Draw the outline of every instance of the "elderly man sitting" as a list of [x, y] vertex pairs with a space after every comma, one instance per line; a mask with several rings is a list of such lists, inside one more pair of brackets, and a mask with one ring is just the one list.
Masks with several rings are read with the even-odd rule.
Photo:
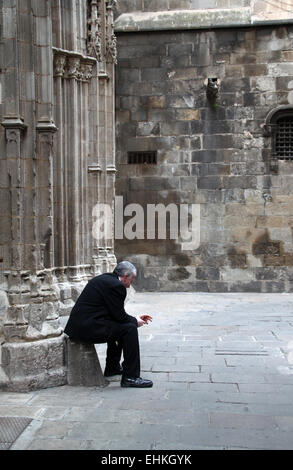
[[[121, 382], [121, 387], [152, 387], [152, 381], [140, 378], [140, 357], [138, 333], [137, 328], [153, 320], [149, 315], [141, 315], [134, 317], [125, 312], [124, 303], [127, 290], [134, 281], [137, 273], [135, 266], [127, 261], [123, 261], [117, 264], [113, 273], [105, 273], [90, 280], [81, 293], [72, 310], [64, 331], [72, 340], [90, 343], [107, 343], [106, 367], [104, 373], [106, 377], [118, 374], [122, 375]], [[124, 360], [121, 368], [120, 364], [122, 351]]]

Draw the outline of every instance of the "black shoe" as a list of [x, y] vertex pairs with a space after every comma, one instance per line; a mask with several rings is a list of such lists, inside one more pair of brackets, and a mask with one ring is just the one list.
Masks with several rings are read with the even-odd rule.
[[113, 376], [116, 375], [122, 375], [123, 371], [123, 368], [119, 365], [117, 368], [113, 369], [112, 369], [105, 367], [104, 376], [107, 377]]
[[135, 387], [140, 388], [151, 387], [153, 386], [153, 382], [150, 380], [139, 378], [141, 377], [136, 378], [126, 377], [122, 377], [121, 383], [121, 387]]

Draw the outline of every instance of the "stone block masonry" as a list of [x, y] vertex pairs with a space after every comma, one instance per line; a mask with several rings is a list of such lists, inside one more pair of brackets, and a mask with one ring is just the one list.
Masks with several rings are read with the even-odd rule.
[[22, 1], [13, 0], [0, 2], [1, 101], [0, 106], [0, 215], [0, 322], [2, 353], [2, 366], [0, 370], [0, 389], [25, 391], [37, 388], [61, 385], [67, 382], [64, 337], [59, 321], [60, 316], [68, 314], [87, 280], [95, 275], [112, 270], [116, 263], [113, 244], [113, 234], [109, 233], [107, 240], [92, 237], [92, 209], [99, 202], [113, 204], [115, 175], [114, 130], [114, 65], [116, 61], [116, 41], [113, 29], [113, 16], [114, 0], [87, 1], [77, 0], [63, 2], [31, 0]]
[[[117, 175], [116, 194], [123, 196], [125, 204], [138, 203], [145, 208], [147, 204], [200, 204], [200, 245], [196, 250], [182, 251], [182, 240], [141, 239], [117, 240], [115, 246], [118, 259], [128, 258], [140, 268], [136, 285], [139, 290], [230, 292], [235, 291], [274, 292], [292, 292], [293, 248], [293, 199], [292, 194], [293, 170], [292, 161], [273, 160], [273, 137], [263, 130], [268, 114], [282, 106], [293, 112], [292, 89], [293, 77], [292, 66], [293, 24], [220, 28], [215, 30], [195, 29], [176, 29], [135, 32], [135, 23], [129, 28], [118, 17], [117, 24], [118, 61], [116, 79], [116, 141]], [[129, 151], [151, 151], [157, 151], [157, 164], [128, 164], [127, 155]], [[217, 84], [218, 93], [213, 100], [207, 98], [207, 85], [209, 77]]]

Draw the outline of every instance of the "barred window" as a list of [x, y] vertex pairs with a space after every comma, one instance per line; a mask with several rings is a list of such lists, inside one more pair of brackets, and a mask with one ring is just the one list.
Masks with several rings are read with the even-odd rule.
[[293, 159], [293, 114], [278, 118], [276, 121], [275, 139], [275, 143], [274, 156], [279, 159]]
[[156, 164], [157, 162], [157, 152], [155, 151], [131, 151], [133, 152], [128, 152], [128, 164]]

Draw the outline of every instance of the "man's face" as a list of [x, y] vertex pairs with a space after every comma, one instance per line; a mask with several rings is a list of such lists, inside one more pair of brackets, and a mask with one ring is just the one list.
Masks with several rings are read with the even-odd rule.
[[122, 278], [121, 276], [120, 279], [123, 284], [126, 288], [129, 288], [130, 286], [134, 281], [136, 276], [134, 275], [125, 274]]

